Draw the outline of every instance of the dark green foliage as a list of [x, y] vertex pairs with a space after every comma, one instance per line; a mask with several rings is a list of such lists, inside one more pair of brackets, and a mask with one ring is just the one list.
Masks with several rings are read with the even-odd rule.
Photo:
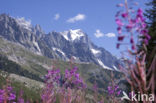
[[16, 63], [12, 61], [8, 60], [8, 58], [0, 54], [0, 70], [5, 71], [9, 73], [12, 73], [23, 76], [28, 77], [28, 78], [40, 81], [43, 81], [38, 75], [30, 73], [29, 71], [22, 68], [21, 66]]
[[148, 19], [147, 24], [148, 22], [149, 35], [151, 36], [151, 40], [149, 40], [149, 44], [147, 46], [147, 55], [146, 60], [148, 69], [150, 66], [152, 61], [156, 55], [156, 0], [152, 0], [148, 3], [146, 4], [150, 7], [147, 9], [146, 10], [145, 15]]
[[[148, 24], [149, 34], [151, 37], [151, 39], [149, 41], [149, 45], [148, 43], [147, 48], [146, 63], [146, 67], [149, 68], [150, 68], [150, 67], [152, 63], [152, 60], [153, 62], [155, 58], [156, 60], [156, 0], [150, 0], [149, 4], [148, 2], [147, 5], [148, 6], [150, 7], [147, 9], [146, 10], [145, 16], [148, 18], [148, 22], [147, 22]], [[154, 78], [156, 78], [156, 67], [154, 72], [155, 76]], [[155, 95], [156, 93], [156, 88], [155, 89]], [[148, 79], [151, 77], [146, 78]], [[156, 82], [155, 85], [156, 86]]]

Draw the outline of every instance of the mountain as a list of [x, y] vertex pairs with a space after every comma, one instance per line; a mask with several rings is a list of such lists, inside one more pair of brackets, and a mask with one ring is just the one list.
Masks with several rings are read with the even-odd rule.
[[56, 32], [54, 31], [47, 34], [43, 31], [40, 25], [32, 26], [31, 22], [27, 21], [23, 18], [15, 18], [10, 16], [6, 14], [1, 14], [0, 17], [0, 36], [8, 41], [12, 43], [15, 43], [19, 45], [38, 55], [45, 56], [52, 59], [57, 59], [65, 61], [69, 61], [72, 58], [75, 62], [80, 63], [93, 63], [98, 65], [105, 69], [113, 70], [117, 70], [118, 66], [120, 62], [117, 58], [103, 48], [99, 47], [92, 43], [86, 33], [85, 33], [80, 29], [64, 31], [65, 32]]
[[[114, 77], [123, 89], [123, 74], [117, 70], [120, 60], [113, 56], [107, 51], [103, 48], [99, 47], [92, 43], [88, 36], [81, 29], [71, 30], [61, 32], [57, 32], [53, 31], [46, 34], [42, 28], [38, 25], [33, 26], [30, 21], [27, 21], [23, 18], [15, 18], [10, 16], [6, 14], [1, 14], [0, 17], [0, 75], [2, 70], [9, 73], [10, 78], [18, 82], [20, 82], [27, 87], [33, 87], [37, 88], [42, 85], [44, 80], [44, 76], [51, 67], [58, 68], [64, 73], [65, 69], [69, 69], [74, 66], [79, 67], [78, 71], [85, 82], [90, 89], [96, 81], [98, 87], [103, 91], [104, 88], [106, 91], [109, 84], [112, 79], [111, 75], [113, 72]], [[71, 61], [72, 58], [73, 64]]]

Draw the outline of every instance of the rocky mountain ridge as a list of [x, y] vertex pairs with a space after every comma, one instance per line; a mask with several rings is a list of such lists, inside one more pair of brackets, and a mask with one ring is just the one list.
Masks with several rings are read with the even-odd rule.
[[75, 62], [81, 63], [86, 62], [84, 63], [90, 62], [99, 65], [104, 68], [106, 69], [113, 70], [117, 70], [118, 66], [120, 62], [119, 60], [103, 48], [99, 47], [92, 43], [86, 33], [85, 33], [80, 29], [64, 31], [65, 32], [50, 32], [47, 34], [43, 31], [40, 25], [32, 26], [31, 22], [27, 21], [23, 18], [15, 18], [10, 16], [6, 14], [1, 14], [0, 17], [0, 36], [5, 39], [23, 46], [33, 52], [39, 55], [45, 56], [49, 58], [56, 59], [65, 60], [63, 61], [68, 61], [72, 58], [73, 58]]

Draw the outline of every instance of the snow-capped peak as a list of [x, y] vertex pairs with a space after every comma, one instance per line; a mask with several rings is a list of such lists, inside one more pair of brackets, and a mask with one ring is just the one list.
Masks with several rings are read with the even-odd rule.
[[31, 26], [31, 20], [28, 20], [28, 21], [24, 19], [26, 18], [22, 17], [20, 18], [16, 18], [16, 22], [22, 27], [26, 29], [31, 31], [32, 24]]
[[75, 29], [77, 30], [71, 30], [69, 31], [71, 35], [71, 40], [74, 41], [76, 39], [80, 39], [80, 37], [85, 36], [83, 32], [79, 29]]
[[73, 41], [78, 39], [78, 41], [81, 37], [85, 36], [85, 35], [82, 31], [81, 29], [77, 29], [73, 30], [71, 29], [68, 31], [61, 32], [61, 33], [64, 37], [66, 40]]

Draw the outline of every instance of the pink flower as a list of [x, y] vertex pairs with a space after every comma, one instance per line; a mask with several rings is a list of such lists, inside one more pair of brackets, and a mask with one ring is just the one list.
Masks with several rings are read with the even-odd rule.
[[118, 97], [121, 93], [121, 90], [120, 89], [117, 93]]
[[[10, 86], [8, 86], [3, 90], [0, 89], [0, 103], [2, 103], [6, 100], [9, 102], [13, 102], [16, 98], [16, 96], [14, 92], [13, 94], [12, 87]], [[6, 93], [8, 96], [9, 97], [5, 97]]]
[[123, 26], [124, 25], [121, 20], [117, 18], [116, 20], [115, 20], [117, 25], [119, 26]]
[[146, 28], [147, 26], [146, 22], [145, 24], [144, 22], [142, 25], [142, 28]]
[[128, 17], [128, 13], [123, 13], [121, 15], [123, 18], [127, 18]]
[[144, 39], [144, 42], [147, 46], [148, 44], [148, 40], [146, 39]]
[[8, 100], [10, 101], [15, 100], [16, 96], [14, 93], [10, 93]]
[[128, 24], [126, 27], [127, 31], [129, 31], [133, 28], [133, 24]]
[[131, 19], [130, 21], [133, 25], [134, 23], [135, 25], [136, 21], [135, 19]]
[[145, 35], [146, 39], [150, 40], [151, 39], [150, 35], [146, 33]]
[[124, 35], [122, 36], [118, 36], [118, 41], [123, 41], [123, 40], [125, 36]]
[[132, 50], [135, 50], [135, 46], [134, 43], [131, 47]]
[[134, 44], [134, 41], [133, 36], [131, 36], [130, 41], [131, 44]]
[[137, 12], [138, 12], [139, 15], [142, 15], [143, 13], [142, 9], [140, 7]]
[[144, 34], [148, 33], [148, 30], [144, 29], [145, 30], [141, 30], [141, 32], [139, 33]]
[[122, 32], [122, 28], [120, 27], [118, 27], [117, 30], [120, 35]]

